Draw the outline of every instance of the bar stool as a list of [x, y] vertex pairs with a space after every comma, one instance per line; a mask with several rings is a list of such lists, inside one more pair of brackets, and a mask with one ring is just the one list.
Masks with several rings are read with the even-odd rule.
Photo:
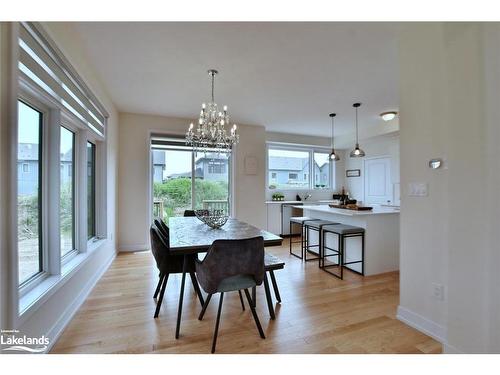
[[[347, 265], [361, 263], [361, 272], [354, 270], [349, 267], [348, 268], [352, 271], [359, 274], [364, 275], [364, 238], [365, 228], [342, 224], [337, 224], [335, 225], [326, 225], [322, 227], [321, 236], [321, 242], [322, 246], [320, 249], [320, 268], [329, 273], [343, 280], [343, 268]], [[361, 260], [346, 262], [345, 259], [345, 242], [346, 238], [352, 238], [354, 237], [361, 237], [362, 244], [361, 249]], [[332, 233], [337, 235], [338, 241], [337, 250], [326, 246], [326, 233]], [[337, 263], [325, 265], [325, 259], [329, 257], [337, 257]], [[340, 267], [340, 276], [327, 269], [333, 267]], [[326, 255], [328, 249], [331, 253]]]
[[[304, 223], [308, 221], [310, 221], [319, 220], [304, 216], [300, 217], [291, 217], [289, 222], [290, 230], [290, 254], [300, 259], [303, 259], [304, 255], [304, 243], [305, 245], [304, 238], [305, 240], [304, 231]], [[294, 224], [296, 225], [300, 225], [301, 227], [300, 241], [292, 241], [292, 229]], [[301, 243], [301, 251], [300, 255], [295, 254], [292, 249], [292, 244], [296, 244], [294, 243]]]
[[[322, 238], [321, 233], [323, 226], [328, 225], [336, 225], [340, 223], [338, 223], [326, 220], [317, 219], [312, 221], [306, 221], [304, 224], [305, 233], [304, 248], [304, 261], [321, 260], [320, 256], [322, 247]], [[310, 230], [314, 231], [318, 233], [318, 245], [309, 245], [309, 232]], [[317, 255], [317, 257], [313, 258], [307, 259], [307, 252]], [[318, 248], [318, 253], [311, 251], [311, 247]], [[319, 265], [321, 268], [321, 261], [320, 261]]]

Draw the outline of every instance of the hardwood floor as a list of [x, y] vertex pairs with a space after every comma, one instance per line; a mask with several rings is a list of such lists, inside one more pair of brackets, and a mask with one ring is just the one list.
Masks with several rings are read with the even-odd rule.
[[[399, 299], [398, 272], [366, 277], [362, 277], [350, 272], [345, 272], [345, 279], [341, 281], [318, 269], [316, 261], [306, 263], [289, 255], [287, 240], [281, 246], [266, 249], [286, 261], [285, 269], [275, 273], [283, 302], [276, 305], [276, 321], [270, 320], [265, 300], [263, 286], [257, 289], [257, 309], [266, 337], [265, 341], [259, 337], [249, 309], [242, 311], [237, 292], [225, 294], [216, 353], [441, 353], [441, 344], [395, 319], [395, 314]], [[174, 337], [180, 281], [180, 275], [170, 276], [162, 308], [158, 319], [153, 319], [155, 303], [152, 297], [157, 281], [157, 272], [150, 252], [118, 254], [116, 259], [53, 347], [51, 353], [209, 353], [219, 296], [214, 296], [202, 322], [197, 320], [200, 306], [188, 277], [187, 279], [180, 339]]]

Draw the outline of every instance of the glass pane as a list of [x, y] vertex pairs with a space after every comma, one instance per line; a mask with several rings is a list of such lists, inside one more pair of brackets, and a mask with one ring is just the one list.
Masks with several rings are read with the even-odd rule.
[[74, 236], [75, 231], [74, 228], [74, 141], [75, 137], [73, 132], [61, 126], [60, 137], [60, 227], [61, 257], [75, 249]]
[[88, 218], [87, 223], [88, 225], [87, 230], [87, 234], [88, 240], [96, 236], [95, 204], [95, 150], [96, 146], [92, 142], [87, 142], [87, 214]]
[[192, 151], [178, 150], [152, 149], [152, 161], [153, 199], [153, 217], [162, 217], [168, 224], [168, 218], [175, 216], [183, 216], [185, 210], [191, 209], [192, 205], [191, 193], [192, 189], [191, 181], [192, 161]]
[[269, 149], [268, 158], [269, 189], [309, 189], [309, 152], [305, 151], [288, 150], [280, 149]]
[[221, 210], [225, 213], [229, 215], [229, 155], [224, 153], [199, 152], [195, 154], [195, 209]]
[[330, 187], [330, 172], [329, 153], [321, 153], [315, 152], [314, 155], [314, 188], [319, 189], [326, 189]]
[[19, 262], [19, 285], [33, 276], [42, 271], [41, 221], [41, 180], [42, 172], [41, 168], [42, 122], [42, 113], [19, 101], [18, 114], [18, 154], [17, 158], [18, 188], [18, 240]]

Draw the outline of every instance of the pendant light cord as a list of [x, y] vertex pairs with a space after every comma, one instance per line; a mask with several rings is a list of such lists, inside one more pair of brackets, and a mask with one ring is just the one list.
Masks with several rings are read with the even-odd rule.
[[356, 126], [356, 145], [358, 145], [358, 107], [356, 107], [355, 110]]
[[331, 134], [331, 147], [333, 151], [334, 148], [334, 118], [332, 115], [332, 119]]
[[212, 71], [211, 76], [211, 87], [212, 85], [211, 91], [211, 95], [212, 103], [214, 103], [214, 77], [215, 75]]

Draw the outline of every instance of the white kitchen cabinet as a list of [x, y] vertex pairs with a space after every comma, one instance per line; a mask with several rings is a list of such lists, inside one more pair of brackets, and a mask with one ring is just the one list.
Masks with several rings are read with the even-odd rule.
[[281, 204], [273, 203], [269, 204], [266, 204], [267, 208], [267, 231], [268, 231], [279, 236], [281, 232]]

